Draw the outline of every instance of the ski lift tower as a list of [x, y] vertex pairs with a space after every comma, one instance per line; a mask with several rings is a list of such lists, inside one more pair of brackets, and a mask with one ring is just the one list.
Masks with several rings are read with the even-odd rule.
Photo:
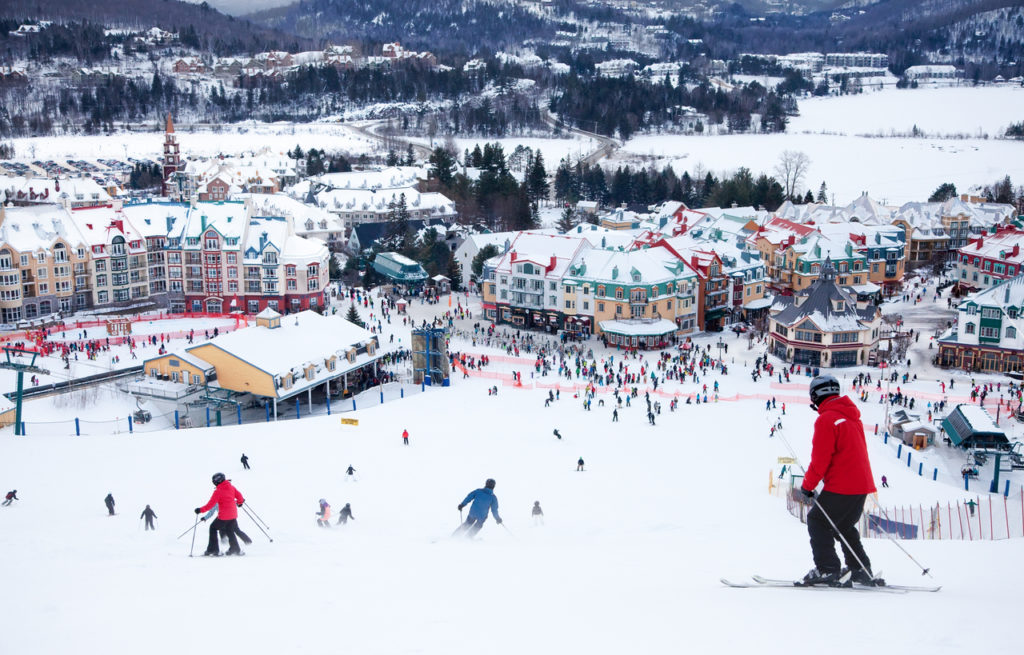
[[412, 331], [413, 379], [414, 384], [440, 384], [447, 387], [449, 383], [449, 362], [447, 348], [446, 330], [439, 328], [419, 328]]
[[[23, 377], [25, 372], [43, 374], [49, 374], [48, 370], [35, 365], [36, 358], [41, 354], [37, 351], [5, 346], [4, 351], [6, 359], [0, 362], [0, 369], [13, 370], [17, 372], [16, 408], [15, 431], [16, 436], [22, 436]], [[31, 360], [26, 364], [12, 359], [12, 354], [20, 357], [24, 355], [31, 355]]]

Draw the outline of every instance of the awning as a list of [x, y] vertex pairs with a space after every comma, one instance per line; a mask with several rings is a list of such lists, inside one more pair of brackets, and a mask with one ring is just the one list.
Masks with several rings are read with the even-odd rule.
[[761, 309], [769, 307], [774, 301], [774, 297], [765, 297], [763, 298], [757, 299], [743, 305], [743, 309], [752, 310]]
[[880, 291], [881, 287], [868, 281], [867, 283], [858, 285], [853, 285], [848, 288], [852, 289], [855, 293], [864, 295], [876, 293]]
[[627, 336], [661, 336], [674, 333], [677, 329], [675, 322], [665, 319], [657, 320], [615, 320], [601, 321], [599, 325], [602, 332]]
[[709, 311], [705, 314], [705, 320], [714, 319], [723, 316], [726, 310], [723, 308], [714, 309]]

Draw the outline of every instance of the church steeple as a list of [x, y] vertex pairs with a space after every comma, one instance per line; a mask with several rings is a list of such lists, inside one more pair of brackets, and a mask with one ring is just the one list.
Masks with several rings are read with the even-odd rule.
[[163, 150], [163, 182], [162, 195], [166, 197], [171, 195], [173, 191], [172, 177], [181, 167], [179, 147], [176, 137], [171, 113], [169, 111], [166, 118], [165, 140]]

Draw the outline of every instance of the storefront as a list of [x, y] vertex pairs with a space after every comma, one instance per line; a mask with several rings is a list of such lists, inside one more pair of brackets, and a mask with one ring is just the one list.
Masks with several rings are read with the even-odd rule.
[[665, 319], [649, 320], [636, 319], [638, 320], [616, 320], [600, 321], [599, 326], [602, 336], [608, 345], [624, 348], [656, 349], [669, 346], [674, 342], [676, 329], [676, 325], [673, 321]]

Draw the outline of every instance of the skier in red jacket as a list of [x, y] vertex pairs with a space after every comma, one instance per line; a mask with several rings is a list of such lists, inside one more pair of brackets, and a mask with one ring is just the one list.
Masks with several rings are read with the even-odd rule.
[[824, 479], [824, 487], [806, 518], [815, 567], [803, 578], [803, 583], [809, 585], [819, 584], [838, 585], [845, 575], [835, 550], [834, 540], [839, 540], [850, 576], [849, 581], [872, 585], [885, 584], [872, 575], [869, 560], [860, 541], [858, 523], [863, 512], [866, 496], [875, 491], [860, 412], [848, 396], [840, 396], [841, 385], [832, 375], [815, 377], [810, 386], [811, 405], [819, 414], [814, 427], [811, 461], [804, 476], [801, 491], [809, 499], [815, 499], [815, 487]]
[[219, 556], [218, 532], [227, 537], [229, 544], [227, 555], [243, 555], [236, 538], [238, 509], [244, 502], [244, 497], [226, 478], [224, 474], [218, 472], [212, 476], [212, 481], [216, 488], [207, 504], [194, 510], [196, 514], [208, 511], [216, 505], [218, 509], [218, 518], [211, 522], [209, 530], [209, 540], [207, 549], [204, 553], [205, 556]]

